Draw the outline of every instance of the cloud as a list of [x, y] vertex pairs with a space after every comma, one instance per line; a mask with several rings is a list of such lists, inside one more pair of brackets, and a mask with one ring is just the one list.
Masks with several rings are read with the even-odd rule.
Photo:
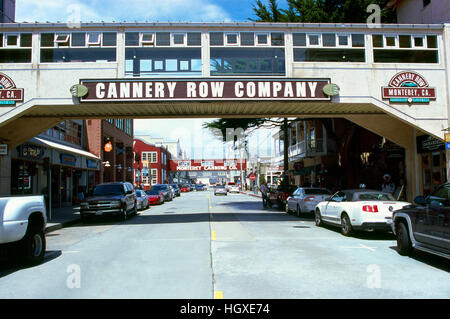
[[151, 22], [156, 21], [188, 22], [192, 21], [199, 22], [219, 22], [231, 20], [229, 14], [220, 6], [215, 4], [210, 0], [130, 0], [126, 1], [120, 0], [109, 0], [108, 2], [96, 0], [92, 1], [84, 0], [48, 0], [44, 1], [28, 0], [18, 0], [16, 4], [16, 21], [21, 22], [25, 21], [32, 22], [36, 21], [43, 22], [55, 22], [59, 21], [64, 22], [70, 21], [75, 22], [81, 21], [86, 22], [94, 21], [95, 22], [103, 21], [108, 22], [138, 21], [142, 22], [147, 21]]

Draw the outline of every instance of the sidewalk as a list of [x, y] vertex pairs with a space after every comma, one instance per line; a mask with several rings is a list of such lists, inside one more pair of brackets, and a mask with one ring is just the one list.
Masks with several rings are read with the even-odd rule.
[[52, 208], [51, 213], [51, 218], [47, 222], [46, 229], [46, 233], [50, 232], [72, 225], [76, 223], [80, 220], [79, 206], [69, 206], [71, 207]]
[[256, 194], [252, 191], [240, 191], [241, 194], [244, 194], [255, 197], [262, 198], [262, 196], [260, 192], [257, 193], [259, 194]]

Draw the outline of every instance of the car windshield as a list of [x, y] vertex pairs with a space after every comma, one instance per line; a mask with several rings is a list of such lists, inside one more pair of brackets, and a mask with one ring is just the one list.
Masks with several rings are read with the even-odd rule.
[[136, 196], [139, 197], [143, 196], [142, 195], [140, 190], [137, 190], [136, 192]]
[[228, 185], [231, 186], [236, 185], [234, 182], [229, 182]]
[[100, 185], [96, 186], [93, 192], [94, 197], [95, 196], [112, 195], [120, 195], [124, 194], [124, 189], [122, 185], [118, 184], [113, 184], [109, 185]]
[[151, 189], [153, 190], [150, 190], [146, 191], [146, 194], [149, 195], [158, 195], [161, 193], [157, 190]]
[[217, 188], [226, 188], [224, 186], [220, 185], [218, 186], [215, 187]]
[[188, 185], [184, 185], [181, 187], [185, 188], [189, 188], [189, 186]]
[[170, 186], [171, 186], [175, 189], [179, 188], [178, 187], [178, 185], [174, 184], [170, 184]]
[[156, 185], [152, 187], [152, 190], [167, 190], [168, 188], [168, 186], [166, 185]]
[[392, 195], [388, 193], [376, 192], [370, 192], [372, 193], [366, 192], [368, 193], [362, 193], [357, 196], [358, 199], [356, 200], [361, 201], [384, 201], [388, 200], [391, 201], [395, 200], [393, 196]]
[[305, 189], [304, 191], [305, 195], [331, 195], [331, 194], [328, 190], [324, 189]]

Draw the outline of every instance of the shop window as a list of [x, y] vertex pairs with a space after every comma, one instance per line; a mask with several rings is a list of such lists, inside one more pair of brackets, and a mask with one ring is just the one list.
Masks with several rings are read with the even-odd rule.
[[377, 63], [439, 63], [438, 54], [438, 50], [374, 50], [374, 62]]

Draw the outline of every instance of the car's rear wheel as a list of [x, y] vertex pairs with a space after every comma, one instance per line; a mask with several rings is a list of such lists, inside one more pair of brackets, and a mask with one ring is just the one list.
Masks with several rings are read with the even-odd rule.
[[301, 213], [301, 209], [299, 205], [297, 205], [296, 211], [296, 215], [299, 217], [300, 216], [302, 212]]
[[290, 212], [289, 206], [288, 202], [285, 206], [285, 212], [289, 214]]
[[344, 213], [341, 218], [341, 233], [345, 236], [351, 236], [353, 233], [353, 228], [351, 224], [350, 219], [347, 214]]
[[23, 261], [28, 264], [33, 265], [37, 264], [43, 261], [46, 249], [46, 241], [44, 232], [42, 229], [35, 227], [31, 227], [27, 232], [25, 236], [20, 243], [21, 247]]
[[315, 225], [319, 227], [322, 226], [323, 226], [323, 222], [321, 216], [320, 210], [318, 209], [316, 209], [315, 214]]
[[128, 216], [127, 207], [125, 206], [123, 206], [121, 213], [121, 219], [122, 221], [126, 221]]
[[412, 251], [412, 247], [411, 242], [409, 235], [408, 230], [404, 222], [400, 222], [396, 225], [397, 243], [397, 250], [400, 255], [404, 256], [408, 256], [410, 255]]

